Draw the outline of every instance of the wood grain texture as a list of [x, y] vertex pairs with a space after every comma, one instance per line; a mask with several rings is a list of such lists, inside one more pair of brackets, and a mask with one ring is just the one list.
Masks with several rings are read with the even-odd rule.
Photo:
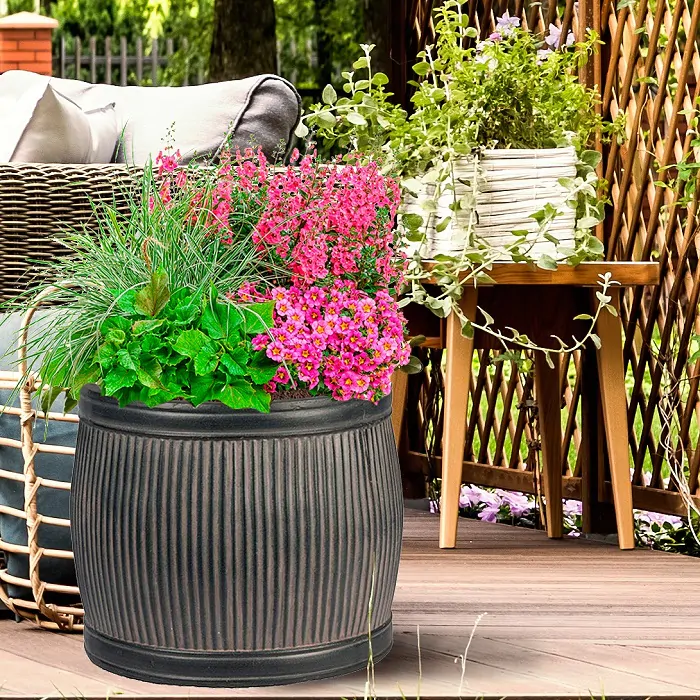
[[[436, 546], [439, 528], [437, 516], [407, 510], [401, 567], [394, 606], [395, 646], [390, 656], [376, 667], [376, 692], [381, 698], [416, 697], [419, 686], [418, 629], [422, 663], [421, 698], [459, 698], [461, 666], [454, 660], [463, 653], [478, 615], [486, 613], [476, 629], [466, 662], [462, 698], [577, 698], [605, 695], [608, 700], [652, 697], [697, 698], [700, 694], [700, 618], [696, 601], [700, 585], [699, 561], [678, 555], [638, 550], [622, 552], [613, 546], [580, 539], [551, 540], [542, 532], [461, 519], [457, 549], [441, 550]], [[122, 697], [167, 698], [361, 698], [364, 694], [364, 672], [329, 681], [265, 689], [215, 690], [151, 685], [118, 677], [94, 667], [83, 654], [81, 636], [60, 635], [38, 630], [27, 624], [0, 619], [0, 698], [81, 697], [103, 700], [122, 690]]]
[[[600, 275], [610, 272], [613, 280], [623, 287], [642, 285], [658, 285], [660, 276], [659, 264], [655, 262], [627, 262], [608, 261], [604, 262], [585, 262], [575, 267], [562, 265], [555, 271], [544, 270], [525, 263], [495, 263], [487, 273], [494, 283], [501, 285], [563, 285], [597, 287], [600, 282]], [[434, 264], [425, 263], [426, 269], [431, 270]], [[480, 283], [479, 286], [490, 286], [488, 282]]]
[[547, 529], [549, 537], [560, 539], [563, 535], [562, 480], [562, 441], [561, 416], [560, 363], [558, 354], [550, 357], [551, 366], [549, 365], [543, 353], [537, 352], [535, 356], [535, 386], [542, 451], [544, 493], [546, 501]]
[[[447, 357], [445, 376], [445, 390], [442, 477], [442, 505], [440, 523], [440, 547], [447, 548], [454, 547], [457, 530], [458, 504], [460, 492], [466, 430], [466, 422], [474, 342], [474, 338], [467, 338], [462, 335], [460, 319], [453, 312], [447, 319], [446, 342]], [[463, 314], [470, 320], [475, 320], [477, 304], [477, 289], [471, 288], [464, 291], [460, 304]]]

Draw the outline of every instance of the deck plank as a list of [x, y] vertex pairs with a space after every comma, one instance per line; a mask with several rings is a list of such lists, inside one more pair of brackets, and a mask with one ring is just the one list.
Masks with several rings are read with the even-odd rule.
[[[544, 533], [474, 521], [461, 521], [457, 548], [448, 552], [437, 548], [438, 520], [429, 514], [407, 511], [402, 560], [394, 609], [395, 645], [391, 655], [376, 667], [375, 686], [378, 697], [416, 697], [419, 690], [422, 698], [507, 698], [574, 698], [603, 695], [607, 698], [661, 697], [696, 698], [700, 696], [700, 560], [676, 555], [638, 550], [625, 553], [610, 545], [578, 539], [548, 540]], [[0, 620], [0, 697], [17, 698], [70, 697], [103, 698], [115, 696], [149, 698], [319, 698], [364, 697], [365, 672], [332, 680], [268, 689], [211, 690], [153, 685], [120, 678], [94, 667], [83, 653], [81, 637], [53, 634], [7, 620]], [[468, 654], [464, 677], [459, 661], [477, 618], [483, 613]], [[422, 675], [419, 679], [418, 631], [420, 627]]]

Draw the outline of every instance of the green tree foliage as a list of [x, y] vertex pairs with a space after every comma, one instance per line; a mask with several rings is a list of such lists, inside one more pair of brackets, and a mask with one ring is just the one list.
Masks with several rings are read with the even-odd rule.
[[[214, 0], [43, 0], [42, 6], [46, 12], [60, 21], [61, 31], [55, 35], [77, 36], [84, 40], [95, 37], [99, 45], [107, 37], [127, 37], [129, 49], [133, 52], [136, 38], [166, 37], [175, 39], [176, 53], [162, 78], [169, 84], [182, 84], [186, 70], [191, 75], [203, 71], [207, 76], [214, 18]], [[303, 90], [319, 91], [322, 86], [331, 82], [340, 88], [342, 82], [341, 71], [350, 64], [357, 53], [359, 43], [365, 40], [365, 0], [275, 0], [276, 28], [280, 73]], [[9, 0], [9, 11], [33, 10], [34, 0]]]

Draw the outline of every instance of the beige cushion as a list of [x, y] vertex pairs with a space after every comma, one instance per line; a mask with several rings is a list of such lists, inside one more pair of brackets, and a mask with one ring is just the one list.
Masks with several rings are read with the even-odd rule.
[[7, 100], [0, 104], [6, 110], [0, 111], [0, 161], [43, 163], [64, 163], [85, 164], [111, 162], [119, 136], [119, 128], [113, 103], [92, 110], [84, 111], [74, 102], [57, 91], [48, 81], [34, 83], [16, 99], [11, 110]]
[[[243, 149], [253, 144], [260, 145], [268, 156], [289, 144], [300, 115], [300, 98], [292, 85], [281, 78], [271, 75], [263, 75], [239, 80], [185, 87], [153, 87], [94, 85], [79, 81], [54, 78], [49, 82], [58, 92], [72, 100], [84, 110], [94, 110], [114, 101], [120, 130], [124, 129], [123, 138], [116, 160], [142, 166], [168, 144], [168, 134], [172, 132], [172, 145], [179, 149], [185, 161], [196, 156], [209, 157], [215, 155], [228, 138], [233, 146]], [[24, 90], [46, 78], [22, 71], [10, 71], [0, 76], [0, 104], [5, 90]]]

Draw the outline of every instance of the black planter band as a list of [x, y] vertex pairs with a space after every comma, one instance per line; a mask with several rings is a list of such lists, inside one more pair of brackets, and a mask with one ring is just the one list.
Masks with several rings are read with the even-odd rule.
[[[167, 684], [212, 687], [243, 687], [287, 684], [307, 680], [311, 677], [319, 679], [351, 673], [365, 668], [368, 662], [370, 648], [368, 635], [329, 644], [284, 650], [242, 652], [217, 652], [170, 650], [137, 646], [112, 639], [86, 628], [84, 642], [87, 655], [97, 665], [116, 674], [138, 680]], [[392, 621], [371, 633], [372, 659], [377, 663], [388, 654], [393, 644]]]

